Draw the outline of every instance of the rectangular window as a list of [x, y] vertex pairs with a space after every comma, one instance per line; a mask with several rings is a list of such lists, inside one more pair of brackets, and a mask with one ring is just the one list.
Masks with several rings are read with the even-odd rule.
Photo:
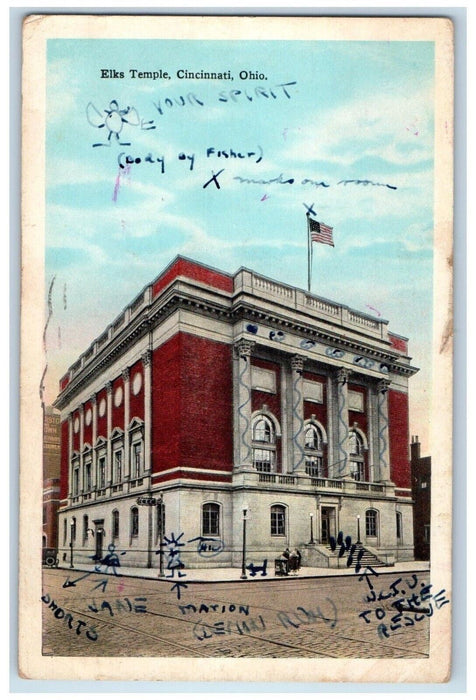
[[106, 485], [106, 457], [100, 457], [98, 464], [98, 489], [104, 489]]
[[73, 488], [72, 493], [73, 497], [78, 496], [79, 492], [79, 466], [75, 466], [73, 469]]
[[91, 472], [91, 463], [87, 463], [85, 466], [85, 492], [90, 492], [92, 487]]
[[351, 478], [357, 481], [364, 481], [364, 465], [362, 461], [350, 460], [350, 468]]
[[122, 450], [117, 450], [114, 455], [114, 479], [115, 483], [120, 483], [122, 480]]
[[307, 455], [305, 462], [306, 473], [313, 477], [317, 477], [322, 476], [322, 458], [318, 456]]
[[271, 472], [273, 467], [273, 462], [274, 452], [270, 450], [258, 449], [253, 449], [253, 460], [255, 468], [259, 471], [264, 472]]
[[85, 515], [83, 517], [83, 540], [85, 543], [88, 539], [88, 530], [89, 526], [88, 517], [89, 516]]
[[132, 463], [132, 478], [137, 478], [140, 476], [142, 467], [142, 449], [141, 443], [134, 443], [132, 446], [132, 456], [133, 454]]
[[64, 521], [63, 536], [63, 544], [66, 545], [67, 541], [67, 520], [65, 517]]

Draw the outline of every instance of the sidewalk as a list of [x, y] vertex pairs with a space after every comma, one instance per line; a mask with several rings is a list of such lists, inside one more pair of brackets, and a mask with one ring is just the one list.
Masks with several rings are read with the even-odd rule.
[[[356, 575], [355, 568], [345, 568], [345, 560], [343, 560], [343, 567], [337, 569], [304, 567], [300, 569], [297, 575], [290, 574], [286, 576], [276, 576], [274, 570], [274, 561], [268, 566], [266, 576], [262, 576], [260, 572], [252, 577], [247, 569], [247, 581], [256, 582], [263, 582], [271, 580], [308, 579], [314, 579], [327, 577]], [[241, 568], [228, 568], [185, 569], [181, 572], [186, 574], [186, 583], [220, 583], [246, 581], [241, 578]], [[406, 562], [398, 562], [393, 566], [376, 568], [379, 573], [396, 574], [419, 571], [428, 571], [430, 567], [429, 561], [408, 561]], [[116, 575], [146, 579], [159, 579], [159, 571], [155, 568], [126, 567], [122, 566], [117, 568]], [[74, 578], [82, 572], [95, 571], [95, 564], [76, 564], [73, 570], [68, 566], [57, 567], [69, 573], [70, 578]], [[114, 575], [112, 568], [101, 565], [97, 571], [97, 575]], [[171, 573], [165, 570], [165, 575], [161, 580], [168, 581]]]

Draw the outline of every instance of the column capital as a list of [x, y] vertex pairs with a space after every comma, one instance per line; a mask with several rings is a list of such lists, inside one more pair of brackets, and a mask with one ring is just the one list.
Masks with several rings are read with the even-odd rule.
[[113, 389], [112, 382], [110, 381], [108, 381], [105, 386], [106, 386], [106, 390], [108, 395], [112, 395], [112, 387]]
[[97, 398], [96, 394], [92, 394], [89, 398], [89, 401], [93, 407], [94, 406], [97, 404]]
[[377, 385], [377, 392], [380, 393], [385, 394], [389, 389], [391, 382], [390, 380], [386, 379], [380, 379]]
[[152, 352], [149, 348], [141, 356], [144, 367], [148, 366], [151, 364], [152, 356]]
[[130, 375], [130, 370], [129, 368], [125, 368], [122, 372], [122, 378], [124, 382], [129, 381]]
[[78, 409], [79, 414], [81, 417], [84, 416], [84, 406], [85, 405], [81, 404]]
[[301, 372], [303, 371], [305, 358], [304, 357], [299, 355], [296, 355], [291, 358], [291, 367], [293, 371]]
[[350, 373], [349, 369], [348, 369], [344, 367], [340, 367], [337, 371], [336, 375], [337, 383], [343, 385], [347, 383]]
[[253, 348], [254, 348], [256, 342], [245, 339], [240, 339], [234, 343], [233, 350], [234, 348], [234, 353], [236, 358], [246, 358], [251, 356]]

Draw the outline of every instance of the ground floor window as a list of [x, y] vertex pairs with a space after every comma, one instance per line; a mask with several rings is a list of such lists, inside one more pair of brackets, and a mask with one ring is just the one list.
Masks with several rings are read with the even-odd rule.
[[202, 506], [202, 535], [220, 535], [220, 530], [219, 522], [220, 518], [220, 505], [213, 503], [207, 503]]
[[366, 511], [366, 537], [377, 537], [377, 511], [371, 509]]
[[402, 539], [402, 515], [400, 512], [396, 512], [396, 535], [398, 540]]
[[286, 534], [286, 510], [284, 506], [279, 505], [271, 506], [271, 536], [282, 536]]
[[131, 508], [130, 537], [138, 537], [139, 533], [139, 512], [137, 507]]
[[119, 513], [116, 509], [112, 513], [112, 538], [114, 539], [118, 539], [119, 537]]

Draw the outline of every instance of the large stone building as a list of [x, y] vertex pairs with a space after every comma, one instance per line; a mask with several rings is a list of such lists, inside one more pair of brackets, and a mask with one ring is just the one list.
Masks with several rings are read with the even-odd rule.
[[[176, 542], [174, 552], [164, 547], [165, 567], [234, 566], [242, 565], [244, 524], [246, 528], [245, 562], [259, 564], [296, 545], [301, 549], [304, 564], [333, 566], [336, 562], [327, 544], [340, 532], [360, 542], [384, 562], [413, 559], [413, 528], [408, 423], [408, 379], [417, 371], [410, 363], [406, 338], [388, 331], [388, 323], [242, 268], [232, 276], [179, 256], [123, 310], [62, 377], [56, 406], [61, 412], [61, 506], [59, 514], [59, 545], [63, 559], [69, 556], [74, 564], [103, 556], [108, 546], [121, 554], [123, 564], [159, 567], [159, 543]], [[139, 504], [138, 497], [160, 499], [163, 508]]]

